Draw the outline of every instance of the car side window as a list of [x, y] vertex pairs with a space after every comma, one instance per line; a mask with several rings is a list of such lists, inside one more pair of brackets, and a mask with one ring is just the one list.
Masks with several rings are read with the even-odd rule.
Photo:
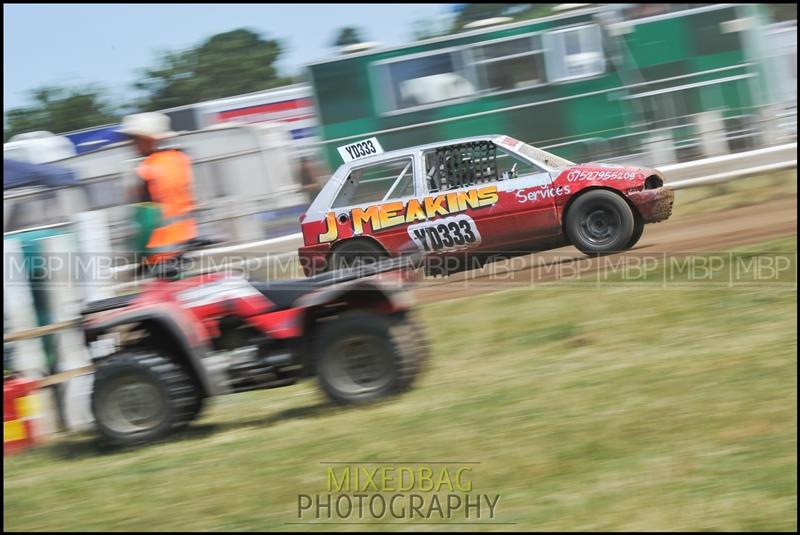
[[411, 156], [358, 168], [351, 171], [332, 204], [332, 208], [339, 208], [400, 198], [414, 195], [414, 183], [413, 160]]
[[543, 172], [542, 170], [516, 155], [497, 146], [491, 141], [479, 141], [438, 147], [424, 153], [425, 179], [429, 192], [440, 192], [482, 184], [511, 179]]
[[545, 170], [531, 163], [515, 154], [499, 147], [497, 149], [497, 173], [500, 179], [511, 179], [536, 175], [546, 172]]
[[430, 192], [440, 192], [498, 180], [496, 172], [496, 146], [491, 141], [479, 141], [443, 146], [425, 152], [424, 156], [426, 184]]

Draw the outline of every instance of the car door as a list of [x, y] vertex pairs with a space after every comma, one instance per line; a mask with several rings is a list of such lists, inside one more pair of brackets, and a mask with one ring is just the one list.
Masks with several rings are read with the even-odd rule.
[[493, 146], [489, 140], [446, 145], [426, 150], [423, 154], [423, 184], [426, 195], [421, 199], [428, 219], [408, 228], [416, 234], [411, 236], [428, 252], [443, 252], [453, 250], [478, 249], [491, 249], [503, 241], [505, 232], [510, 222], [499, 201], [497, 182], [491, 162], [493, 158]]
[[331, 204], [330, 211], [335, 217], [337, 240], [366, 235], [375, 238], [390, 254], [404, 250], [408, 241], [407, 233], [406, 210], [408, 203], [416, 198], [416, 187], [417, 167], [414, 154], [408, 154], [385, 160], [353, 166], [343, 181]]
[[508, 237], [515, 242], [533, 241], [559, 234], [560, 228], [556, 204], [557, 199], [570, 193], [563, 187], [553, 187], [554, 174], [526, 158], [504, 147], [498, 146], [496, 164], [499, 179], [498, 188], [502, 205], [513, 226], [513, 231]]
[[[524, 159], [507, 151], [503, 151], [490, 140], [485, 140], [440, 147], [426, 152], [423, 158], [425, 165], [423, 181], [429, 198], [443, 197], [448, 213], [444, 215], [456, 222], [469, 239], [469, 230], [473, 230], [476, 240], [470, 247], [487, 251], [497, 248], [506, 248], [509, 244], [530, 241], [533, 233], [541, 226], [545, 226], [545, 232], [550, 232], [555, 215], [554, 200], [534, 192], [530, 199], [526, 196], [537, 188], [551, 184], [551, 175]], [[435, 251], [439, 248], [448, 249], [447, 236], [439, 221], [426, 223], [440, 231], [441, 239], [430, 244]], [[447, 221], [447, 228], [454, 228]], [[435, 241], [436, 236], [429, 236]]]

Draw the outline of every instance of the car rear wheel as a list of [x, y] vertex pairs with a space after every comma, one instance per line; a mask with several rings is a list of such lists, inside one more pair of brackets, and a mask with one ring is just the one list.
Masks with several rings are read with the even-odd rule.
[[357, 239], [346, 242], [342, 244], [334, 250], [331, 256], [331, 269], [334, 270], [364, 267], [378, 262], [383, 259], [388, 257], [386, 251], [380, 246], [371, 241], [363, 239]]
[[592, 190], [578, 197], [569, 208], [566, 217], [566, 233], [572, 244], [583, 253], [590, 255], [605, 254], [618, 252], [628, 248], [635, 229], [635, 217], [630, 207], [624, 199], [614, 192], [607, 190]]

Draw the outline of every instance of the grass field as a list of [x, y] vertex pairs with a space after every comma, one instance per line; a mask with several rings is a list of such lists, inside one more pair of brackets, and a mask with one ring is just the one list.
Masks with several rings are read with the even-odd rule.
[[[617, 287], [597, 288], [589, 284], [571, 289], [540, 287], [424, 306], [420, 312], [434, 343], [430, 368], [414, 391], [385, 403], [360, 409], [341, 409], [327, 405], [313, 382], [271, 391], [246, 393], [217, 399], [199, 422], [177, 441], [116, 453], [101, 452], [88, 436], [78, 435], [4, 461], [4, 526], [10, 530], [116, 530], [375, 529], [356, 525], [296, 525], [298, 494], [326, 493], [325, 461], [472, 462], [474, 492], [501, 495], [494, 521], [510, 523], [482, 529], [585, 530], [796, 530], [797, 343], [796, 285], [662, 290]], [[756, 251], [796, 251], [794, 236], [740, 250], [733, 260]], [[386, 529], [415, 529], [413, 523], [386, 525]], [[783, 282], [794, 282], [796, 268], [784, 274]], [[415, 528], [463, 529], [449, 524]]]
[[711, 212], [750, 205], [784, 197], [797, 195], [797, 173], [795, 168], [778, 172], [700, 187], [689, 188], [676, 191], [675, 203], [672, 217], [680, 217], [685, 214], [690, 214], [698, 212]]

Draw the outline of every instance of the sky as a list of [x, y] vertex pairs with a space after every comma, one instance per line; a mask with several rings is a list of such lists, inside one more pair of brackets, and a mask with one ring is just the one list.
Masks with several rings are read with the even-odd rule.
[[196, 45], [212, 35], [242, 27], [251, 28], [266, 37], [278, 39], [286, 47], [277, 64], [281, 74], [298, 74], [304, 63], [331, 56], [334, 52], [330, 45], [338, 28], [345, 26], [362, 27], [367, 40], [393, 45], [411, 41], [414, 22], [425, 19], [440, 23], [450, 12], [450, 4], [135, 4], [114, 5], [92, 4], [5, 4], [3, 9], [4, 39], [4, 111], [29, 103], [27, 92], [43, 85], [75, 85], [97, 83], [107, 88], [113, 98], [128, 100], [136, 94], [130, 87], [140, 69], [157, 64], [158, 51], [183, 49]]

